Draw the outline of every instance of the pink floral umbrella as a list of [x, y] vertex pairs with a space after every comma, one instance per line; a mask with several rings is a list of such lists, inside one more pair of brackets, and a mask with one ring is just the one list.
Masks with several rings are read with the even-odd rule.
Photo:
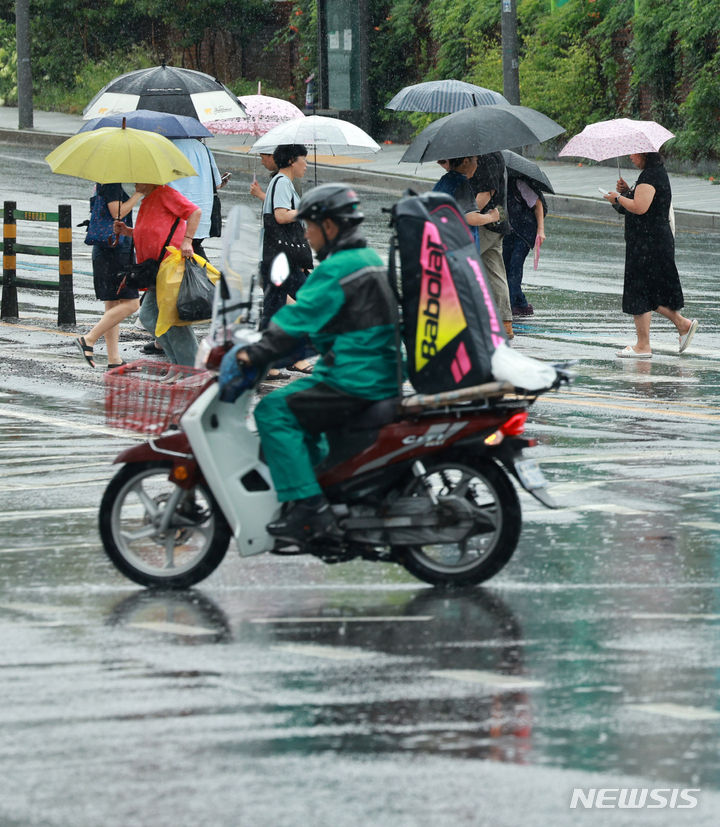
[[238, 99], [243, 103], [248, 118], [234, 118], [215, 121], [205, 124], [214, 134], [243, 134], [258, 137], [263, 135], [276, 126], [289, 121], [304, 117], [304, 113], [296, 106], [288, 101], [278, 98], [261, 94], [261, 86], [258, 82], [258, 94], [242, 96]]
[[655, 122], [620, 118], [598, 122], [586, 126], [582, 132], [572, 138], [558, 154], [562, 156], [578, 156], [600, 161], [619, 156], [639, 153], [656, 152], [668, 140], [674, 137], [673, 133]]

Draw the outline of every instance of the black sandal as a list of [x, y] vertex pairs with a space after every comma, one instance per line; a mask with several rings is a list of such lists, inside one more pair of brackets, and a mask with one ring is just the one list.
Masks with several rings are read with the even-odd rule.
[[94, 368], [96, 367], [93, 356], [94, 351], [93, 347], [87, 345], [85, 338], [81, 336], [74, 340], [81, 351], [83, 356], [90, 366]]
[[106, 371], [123, 366], [127, 364], [127, 362], [123, 360], [124, 361], [122, 361], [118, 363], [108, 363], [106, 369]]

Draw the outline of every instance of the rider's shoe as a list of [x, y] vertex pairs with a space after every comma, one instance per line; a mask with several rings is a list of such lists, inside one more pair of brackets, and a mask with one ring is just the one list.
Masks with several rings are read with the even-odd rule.
[[304, 543], [319, 537], [341, 540], [342, 532], [337, 523], [335, 517], [329, 504], [323, 496], [318, 496], [302, 499], [289, 504], [284, 513], [279, 519], [267, 525], [267, 531], [271, 535], [289, 542]]

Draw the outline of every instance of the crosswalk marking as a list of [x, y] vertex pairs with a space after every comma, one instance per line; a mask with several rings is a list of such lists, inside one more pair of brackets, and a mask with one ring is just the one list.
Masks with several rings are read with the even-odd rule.
[[539, 688], [545, 685], [543, 681], [533, 679], [520, 675], [509, 675], [480, 670], [437, 670], [429, 673], [434, 677], [474, 683], [499, 688]]
[[720, 712], [714, 709], [691, 706], [681, 705], [673, 703], [651, 703], [649, 704], [639, 704], [629, 705], [628, 708], [640, 712], [674, 718], [679, 720], [694, 721], [709, 721], [720, 720]]

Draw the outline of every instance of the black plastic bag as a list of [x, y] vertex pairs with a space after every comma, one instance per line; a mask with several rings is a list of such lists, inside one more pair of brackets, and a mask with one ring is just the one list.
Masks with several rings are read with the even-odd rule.
[[177, 306], [178, 317], [182, 321], [201, 321], [211, 318], [213, 305], [214, 287], [207, 274], [206, 268], [199, 265], [193, 258], [185, 259], [184, 274], [178, 291]]

